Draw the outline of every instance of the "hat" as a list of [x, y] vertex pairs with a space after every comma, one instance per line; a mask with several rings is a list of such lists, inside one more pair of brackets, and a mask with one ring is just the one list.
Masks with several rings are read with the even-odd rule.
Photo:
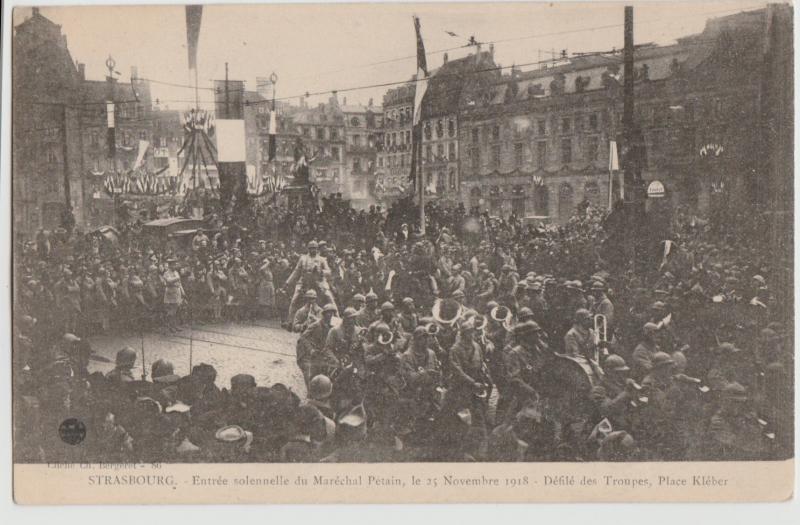
[[405, 305], [413, 305], [414, 303], [414, 299], [410, 297], [405, 297], [404, 299], [403, 297], [402, 304]]
[[357, 315], [357, 311], [353, 308], [352, 307], [348, 307], [344, 309], [343, 314], [343, 318], [346, 318], [345, 319], [354, 317]]
[[172, 363], [163, 359], [159, 359], [151, 364], [151, 376], [154, 383], [172, 383], [177, 381], [181, 378], [174, 373], [174, 368]]
[[718, 349], [717, 347], [718, 352], [726, 354], [733, 354], [741, 352], [742, 350], [738, 348], [733, 344], [729, 342], [724, 342], [719, 344]]
[[178, 262], [178, 259], [175, 257], [170, 257], [166, 259], [166, 262], [169, 263]]
[[367, 301], [377, 301], [378, 297], [376, 293], [370, 289], [371, 290], [367, 293], [366, 298]]
[[356, 302], [365, 302], [365, 298], [363, 294], [357, 293], [352, 298], [353, 301]]
[[602, 282], [598, 281], [593, 281], [591, 285], [591, 289], [600, 291], [605, 290], [606, 287]]
[[542, 288], [541, 282], [537, 281], [534, 281], [528, 285], [528, 289], [531, 290], [536, 291], [540, 291]]
[[541, 331], [541, 327], [535, 321], [529, 320], [530, 321], [525, 321], [518, 324], [514, 327], [513, 332], [515, 336], [519, 336], [540, 331]]
[[576, 320], [580, 320], [587, 319], [591, 318], [592, 316], [590, 311], [584, 308], [580, 308], [575, 312], [575, 316]]
[[763, 276], [759, 275], [755, 275], [751, 278], [754, 280], [758, 282], [759, 284], [764, 285], [766, 284], [765, 278]]
[[457, 299], [463, 299], [465, 296], [464, 292], [460, 290], [457, 290], [451, 294], [452, 298]]
[[665, 303], [664, 303], [660, 301], [656, 301], [651, 305], [651, 309], [656, 310], [664, 310], [666, 307]]
[[115, 361], [117, 366], [133, 366], [136, 360], [137, 355], [135, 350], [127, 346], [117, 352]]
[[621, 356], [613, 354], [606, 358], [603, 368], [620, 372], [629, 371], [630, 369], [626, 364], [625, 360]]
[[236, 374], [231, 379], [231, 391], [235, 390], [253, 388], [257, 387], [255, 378], [249, 374]]
[[63, 341], [67, 343], [73, 343], [81, 341], [81, 339], [75, 335], [71, 333], [66, 333], [62, 338]]
[[331, 396], [333, 389], [333, 385], [329, 377], [320, 373], [312, 378], [309, 384], [308, 392], [311, 399], [316, 400], [325, 400]]
[[314, 248], [314, 249], [318, 248], [318, 243], [312, 240], [307, 245], [307, 246], [309, 249]]
[[332, 303], [328, 303], [323, 306], [322, 311], [324, 313], [336, 313], [337, 311], [337, 307]]
[[305, 298], [310, 299], [316, 299], [317, 297], [317, 293], [314, 289], [310, 289], [305, 292]]
[[228, 425], [217, 430], [215, 434], [215, 438], [220, 441], [230, 443], [237, 442], [247, 438], [247, 432], [241, 427], [237, 425]]
[[381, 311], [392, 311], [395, 309], [393, 304], [389, 301], [385, 301], [381, 306]]
[[531, 320], [533, 319], [534, 315], [532, 310], [528, 307], [522, 307], [518, 312], [517, 316], [520, 321]]
[[421, 325], [421, 324], [414, 328], [413, 335], [415, 338], [428, 335], [428, 329], [426, 325]]
[[726, 400], [743, 402], [748, 400], [747, 390], [744, 386], [737, 382], [731, 382], [724, 386], [721, 392], [721, 397]]
[[659, 326], [655, 323], [649, 322], [643, 326], [643, 331], [644, 333], [648, 333], [655, 332], [659, 330]]
[[653, 368], [657, 368], [663, 366], [670, 365], [674, 365], [674, 360], [665, 352], [656, 352], [651, 359], [652, 364]]

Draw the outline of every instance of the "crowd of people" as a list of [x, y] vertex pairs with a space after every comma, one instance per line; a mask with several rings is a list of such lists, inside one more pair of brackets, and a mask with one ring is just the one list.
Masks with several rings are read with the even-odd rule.
[[[623, 256], [604, 212], [582, 205], [564, 226], [528, 225], [520, 218], [497, 219], [462, 206], [429, 206], [425, 236], [414, 228], [415, 209], [405, 200], [386, 210], [378, 206], [358, 211], [335, 196], [303, 210], [256, 202], [245, 224], [211, 216], [187, 245], [145, 236], [134, 225], [112, 243], [95, 235], [41, 233], [16, 254], [14, 315], [15, 449], [19, 461], [436, 461], [737, 460], [788, 457], [793, 443], [793, 361], [791, 295], [773, 283], [791, 283], [791, 262], [730, 230], [722, 231], [693, 216], [678, 213], [668, 234], [631, 260]], [[97, 332], [179, 331], [188, 323], [220, 320], [279, 319], [284, 329], [297, 333], [296, 357], [306, 391], [280, 384], [259, 385], [250, 373], [234, 375], [229, 385], [217, 385], [215, 367], [200, 362], [185, 376], [176, 375], [173, 364], [159, 359], [142, 373], [135, 349], [120, 348], [111, 373], [95, 372], [90, 337]], [[55, 430], [67, 416], [85, 422], [88, 436], [80, 446], [64, 443]]]

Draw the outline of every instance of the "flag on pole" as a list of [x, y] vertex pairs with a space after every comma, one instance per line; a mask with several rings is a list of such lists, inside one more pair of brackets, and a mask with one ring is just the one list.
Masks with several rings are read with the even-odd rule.
[[135, 163], [133, 167], [134, 170], [139, 168], [143, 164], [145, 154], [149, 146], [149, 142], [145, 140], [139, 140], [139, 143], [137, 157]]
[[269, 133], [268, 161], [274, 161], [276, 157], [276, 143], [277, 123], [277, 119], [276, 112], [274, 109], [270, 112]]
[[409, 178], [412, 183], [412, 187], [416, 186], [417, 169], [418, 159], [421, 149], [421, 105], [427, 88], [428, 76], [426, 57], [424, 45], [421, 34], [420, 22], [418, 17], [413, 17], [416, 36], [417, 50], [417, 69], [414, 102], [413, 116], [411, 159], [410, 174]]
[[416, 126], [420, 124], [421, 110], [421, 104], [427, 88], [428, 73], [427, 69], [426, 56], [424, 45], [421, 34], [419, 17], [413, 16], [416, 35], [417, 51], [417, 72], [415, 89], [414, 104], [413, 125]]
[[197, 69], [197, 52], [203, 5], [186, 5], [186, 21], [187, 39], [188, 59], [189, 69]]
[[107, 115], [107, 139], [108, 155], [111, 159], [114, 157], [116, 148], [115, 139], [115, 105], [113, 101], [106, 101]]
[[608, 209], [611, 210], [613, 206], [613, 189], [614, 171], [619, 171], [619, 164], [617, 146], [616, 141], [609, 141], [609, 168], [608, 191]]

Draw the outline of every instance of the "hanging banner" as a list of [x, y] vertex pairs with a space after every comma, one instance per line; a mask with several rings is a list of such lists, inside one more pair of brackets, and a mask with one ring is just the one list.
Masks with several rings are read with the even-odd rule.
[[145, 154], [149, 146], [149, 142], [145, 140], [139, 140], [139, 143], [137, 157], [133, 167], [134, 170], [139, 168], [142, 164], [144, 159]]
[[217, 159], [220, 162], [244, 162], [246, 159], [246, 144], [244, 120], [230, 120], [225, 119], [216, 121]]

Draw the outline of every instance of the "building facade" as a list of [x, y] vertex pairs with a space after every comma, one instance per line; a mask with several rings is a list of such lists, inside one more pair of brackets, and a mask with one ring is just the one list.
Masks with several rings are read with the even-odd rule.
[[34, 8], [32, 16], [15, 27], [12, 43], [12, 187], [14, 232], [17, 236], [30, 238], [39, 228], [51, 230], [74, 222], [82, 224], [85, 212], [82, 185], [81, 125], [80, 118], [80, 68], [72, 59], [60, 27], [41, 15], [38, 8]]
[[383, 148], [377, 152], [377, 163], [375, 175], [375, 186], [374, 195], [379, 200], [387, 202], [397, 198], [407, 191], [411, 158], [411, 141], [413, 108], [415, 88], [415, 83], [411, 83], [388, 90], [383, 99]]
[[375, 186], [377, 152], [383, 149], [383, 120], [381, 110], [374, 106], [371, 98], [367, 106], [356, 104], [348, 105], [345, 97], [341, 109], [344, 119], [345, 141], [345, 153], [342, 185], [343, 189], [343, 198], [350, 200], [355, 207], [362, 207], [369, 203]]
[[309, 173], [310, 181], [315, 184], [323, 194], [344, 193], [344, 176], [346, 163], [345, 152], [345, 126], [344, 117], [335, 93], [327, 103], [320, 103], [317, 107], [298, 109], [295, 113], [293, 119], [296, 132], [304, 150], [309, 164]]
[[[461, 165], [461, 199], [467, 205], [488, 211], [492, 215], [525, 217], [564, 223], [580, 204], [590, 203], [597, 207], [608, 207], [610, 186], [609, 165], [610, 141], [622, 139], [622, 56], [618, 55], [579, 57], [527, 73], [514, 70], [479, 90], [475, 97], [462, 99], [459, 141], [464, 156]], [[701, 210], [710, 210], [718, 200], [745, 202], [751, 199], [750, 181], [759, 179], [759, 115], [761, 44], [766, 28], [765, 11], [756, 11], [710, 20], [702, 33], [679, 39], [676, 45], [637, 47], [635, 54], [635, 125], [641, 129], [646, 151], [640, 173], [646, 184], [657, 180], [665, 186], [667, 202], [674, 206], [685, 204]], [[719, 153], [709, 153], [718, 145], [723, 147]]]

